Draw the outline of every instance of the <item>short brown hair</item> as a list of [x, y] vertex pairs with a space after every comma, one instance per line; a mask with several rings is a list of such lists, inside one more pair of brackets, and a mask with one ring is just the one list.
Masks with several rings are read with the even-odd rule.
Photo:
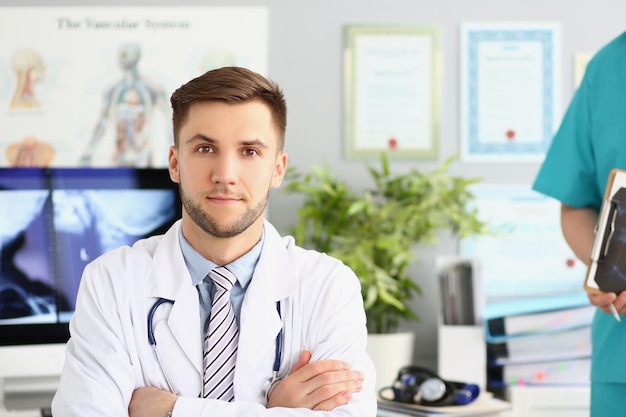
[[172, 119], [173, 123], [174, 143], [178, 145], [178, 132], [188, 116], [190, 106], [196, 102], [217, 101], [234, 104], [255, 100], [259, 100], [269, 107], [276, 128], [279, 134], [278, 150], [282, 150], [284, 146], [287, 113], [286, 104], [283, 93], [278, 85], [262, 75], [241, 67], [223, 67], [218, 69], [211, 70], [183, 85], [174, 92], [170, 99], [173, 111]]

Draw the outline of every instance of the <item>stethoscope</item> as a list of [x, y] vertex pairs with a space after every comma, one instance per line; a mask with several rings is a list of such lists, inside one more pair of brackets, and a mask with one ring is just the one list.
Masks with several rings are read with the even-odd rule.
[[[174, 389], [172, 384], [166, 373], [162, 362], [158, 352], [157, 345], [153, 329], [153, 321], [154, 315], [159, 306], [165, 303], [174, 304], [174, 300], [163, 298], [158, 298], [149, 311], [147, 319], [148, 340], [153, 350], [154, 356], [159, 366], [161, 372], [167, 383], [169, 390], [173, 393], [178, 394]], [[272, 377], [265, 382], [263, 389], [267, 397], [269, 390], [278, 379], [278, 373], [281, 365], [282, 347], [282, 336], [283, 332], [282, 326], [276, 338], [275, 349], [275, 355], [273, 367]], [[282, 319], [280, 301], [276, 301], [276, 309], [280, 318]], [[201, 392], [200, 396], [204, 398], [204, 392]], [[204, 386], [201, 390], [204, 391]]]

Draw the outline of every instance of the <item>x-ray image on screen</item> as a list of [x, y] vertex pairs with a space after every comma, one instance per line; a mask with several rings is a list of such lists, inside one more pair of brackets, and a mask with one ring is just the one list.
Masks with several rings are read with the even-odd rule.
[[[34, 325], [60, 324], [67, 333], [67, 325], [74, 311], [76, 295], [85, 266], [104, 253], [124, 245], [132, 246], [139, 239], [165, 232], [181, 216], [181, 204], [177, 186], [170, 179], [166, 169], [77, 168], [73, 169], [8, 168], [0, 170], [0, 345], [17, 342], [14, 336], [20, 332], [37, 343], [46, 343], [46, 333], [37, 334]], [[47, 326], [46, 332], [57, 331]]]
[[83, 269], [90, 262], [102, 254], [118, 247], [132, 244], [140, 238], [160, 233], [174, 221], [176, 199], [171, 190], [155, 190], [138, 189], [134, 190], [55, 190], [53, 194], [54, 219], [56, 239], [60, 256], [58, 260], [59, 283], [61, 292], [70, 299], [70, 311], [75, 308], [75, 296]]
[[0, 322], [55, 322], [57, 318], [57, 306], [68, 307], [66, 299], [60, 298], [55, 287], [51, 248], [47, 245], [50, 241], [51, 226], [49, 212], [49, 192], [45, 190], [26, 190], [14, 191], [0, 191], [0, 206], [2, 210], [0, 217]]

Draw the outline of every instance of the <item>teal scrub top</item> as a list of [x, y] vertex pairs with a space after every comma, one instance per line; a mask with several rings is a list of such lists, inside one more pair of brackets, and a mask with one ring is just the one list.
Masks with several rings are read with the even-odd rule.
[[[573, 207], [600, 209], [609, 173], [613, 168], [626, 169], [626, 31], [601, 49], [589, 63], [582, 81], [572, 100], [533, 185], [533, 189]], [[611, 315], [597, 310], [592, 326], [592, 365], [591, 382], [626, 383], [626, 321], [620, 324]], [[583, 284], [581, 276], [581, 289]]]

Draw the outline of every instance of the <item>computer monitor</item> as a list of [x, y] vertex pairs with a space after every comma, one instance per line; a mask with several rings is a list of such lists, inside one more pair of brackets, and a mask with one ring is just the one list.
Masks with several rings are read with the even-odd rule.
[[131, 245], [139, 239], [164, 232], [181, 216], [181, 204], [177, 184], [172, 182], [166, 169], [100, 168], [0, 168], [0, 378], [54, 375], [60, 373], [63, 345], [69, 338], [68, 324], [74, 310], [77, 292], [84, 266], [103, 253], [123, 245]]

